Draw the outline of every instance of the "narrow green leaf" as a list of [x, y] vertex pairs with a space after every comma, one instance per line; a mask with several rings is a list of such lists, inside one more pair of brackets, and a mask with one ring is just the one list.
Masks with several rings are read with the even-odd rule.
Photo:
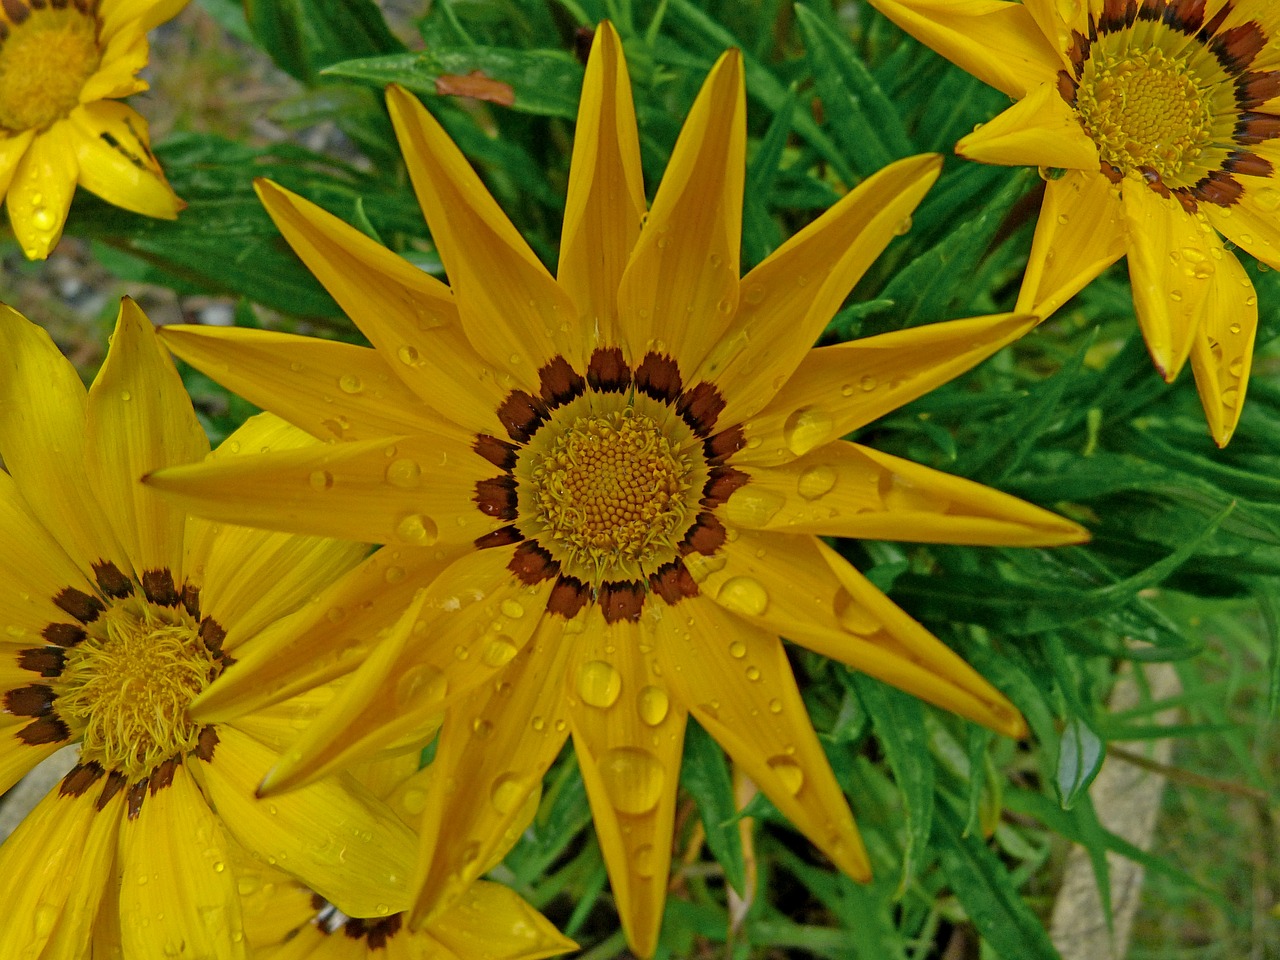
[[693, 720], [687, 724], [684, 757], [680, 777], [681, 785], [695, 798], [710, 850], [725, 871], [726, 880], [742, 895], [746, 889], [746, 868], [738, 825], [739, 813], [735, 802], [731, 777], [724, 753], [716, 742]]
[[371, 0], [245, 0], [246, 20], [256, 40], [281, 68], [304, 83], [314, 84], [323, 68], [340, 61], [404, 50], [403, 45], [391, 34], [377, 5]]

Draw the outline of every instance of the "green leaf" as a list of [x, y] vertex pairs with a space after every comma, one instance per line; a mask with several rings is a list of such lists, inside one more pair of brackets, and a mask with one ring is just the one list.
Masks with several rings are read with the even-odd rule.
[[377, 5], [371, 0], [244, 0], [247, 23], [258, 43], [281, 68], [304, 83], [314, 84], [324, 68], [343, 60], [402, 51], [404, 46], [391, 34]]
[[1080, 795], [1093, 781], [1101, 767], [1105, 753], [1103, 743], [1095, 732], [1079, 715], [1069, 717], [1058, 743], [1058, 758], [1056, 784], [1064, 809], [1070, 809]]
[[738, 824], [739, 814], [735, 801], [730, 772], [721, 747], [692, 719], [687, 725], [683, 763], [680, 776], [681, 785], [695, 798], [711, 852], [724, 869], [726, 879], [739, 894], [746, 893], [746, 869]]

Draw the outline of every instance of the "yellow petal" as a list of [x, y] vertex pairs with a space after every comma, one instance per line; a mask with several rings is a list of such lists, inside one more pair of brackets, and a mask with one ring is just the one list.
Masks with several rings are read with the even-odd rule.
[[145, 33], [135, 27], [118, 31], [109, 37], [100, 35], [99, 41], [103, 48], [102, 61], [98, 70], [85, 83], [80, 92], [79, 101], [82, 105], [106, 99], [120, 99], [148, 89], [148, 83], [135, 75], [147, 65], [149, 57], [149, 48]]
[[496, 203], [461, 152], [427, 110], [406, 90], [394, 85], [387, 89], [387, 103], [414, 187], [449, 278], [468, 339], [493, 366], [508, 373], [524, 388], [537, 393], [539, 368], [553, 356], [580, 350], [575, 340], [560, 328], [571, 330], [577, 310]]
[[1096, 172], [1068, 171], [1061, 178], [1048, 181], [1017, 306], [1018, 311], [1028, 311], [1047, 318], [1125, 253], [1128, 242], [1118, 190], [1107, 178]]
[[378, 632], [393, 624], [413, 600], [414, 595], [452, 562], [452, 555], [437, 560], [434, 550], [395, 547], [378, 550], [354, 570], [319, 593], [314, 601], [284, 620], [272, 624], [255, 635], [245, 635], [235, 626], [231, 627], [236, 662], [190, 705], [189, 714], [202, 722], [233, 719], [246, 712], [278, 702], [357, 669], [377, 639]]
[[6, 201], [10, 224], [26, 257], [33, 260], [46, 258], [60, 238], [75, 188], [79, 171], [76, 156], [76, 138], [68, 121], [60, 121], [35, 136], [17, 164], [8, 189]]
[[439, 916], [430, 928], [431, 935], [462, 957], [484, 957], [490, 960], [538, 960], [577, 949], [577, 944], [562, 935], [536, 910], [511, 890], [496, 883], [480, 881], [467, 894]]
[[[242, 960], [248, 956], [241, 923], [239, 898], [224, 829], [184, 766], [178, 765], [170, 785], [149, 791], [136, 818], [124, 820], [120, 828], [119, 860], [121, 929], [125, 956], [179, 956], [184, 952], [213, 960]], [[142, 925], [140, 918], [149, 918], [150, 922]]]
[[493, 432], [497, 427], [496, 408], [509, 390], [492, 375], [483, 376], [486, 366], [464, 335], [452, 292], [447, 286], [309, 201], [265, 179], [254, 182], [260, 199], [290, 245], [408, 387], [442, 415], [471, 429]]
[[24, 131], [20, 133], [0, 137], [0, 195], [4, 194], [8, 188], [19, 163], [35, 136], [35, 131]]
[[1184, 210], [1176, 199], [1165, 199], [1141, 183], [1128, 180], [1122, 187], [1122, 202], [1129, 235], [1128, 262], [1136, 314], [1152, 359], [1165, 381], [1172, 382], [1187, 359], [1215, 268], [1214, 254], [1223, 254], [1219, 238], [1203, 219]]
[[936, 155], [922, 155], [899, 160], [867, 179], [801, 232], [796, 234], [742, 280], [742, 299], [732, 322], [690, 382], [706, 379], [718, 384], [728, 403], [719, 422], [734, 423], [757, 412], [777, 392], [775, 384], [792, 373], [857, 281], [897, 234], [939, 174], [942, 159]]
[[173, 325], [159, 330], [162, 341], [176, 355], [259, 407], [268, 409], [316, 437], [324, 439], [360, 440], [419, 432], [439, 419], [399, 378], [380, 353], [366, 347], [291, 334], [247, 328], [219, 328]]
[[1280, 225], [1275, 210], [1269, 202], [1259, 202], [1259, 192], [1246, 190], [1238, 203], [1225, 207], [1207, 203], [1201, 204], [1200, 210], [1220, 232], [1255, 258], [1274, 269], [1280, 269]]
[[1044, 166], [1096, 172], [1099, 166], [1099, 157], [1096, 145], [1085, 133], [1075, 112], [1061, 97], [1055, 79], [1032, 88], [1024, 98], [956, 143], [956, 153], [970, 160], [992, 164]]
[[80, 183], [87, 189], [113, 205], [148, 216], [173, 220], [186, 205], [172, 190], [150, 148], [148, 126], [144, 118], [128, 106], [113, 100], [102, 100], [82, 107], [72, 113], [70, 120], [75, 130], [75, 143]]
[[633, 363], [638, 363], [651, 350], [674, 357], [685, 373], [696, 368], [727, 326], [738, 304], [741, 225], [745, 168], [745, 96], [740, 53], [735, 50], [723, 55], [710, 72], [684, 123], [647, 220], [628, 262], [618, 292], [619, 320]]
[[305, 730], [318, 714], [331, 703], [338, 688], [337, 684], [330, 683], [317, 686], [300, 694], [270, 705], [259, 707], [236, 717], [233, 723], [237, 728], [276, 753], [283, 754], [297, 739], [301, 731]]
[[776, 465], [786, 463], [844, 435], [905, 404], [966, 371], [1036, 326], [1036, 317], [1023, 314], [1003, 314], [926, 325], [809, 351], [788, 381], [764, 409], [744, 423], [748, 446], [734, 456], [735, 464]]
[[185, 514], [139, 482], [141, 475], [166, 466], [199, 461], [209, 452], [209, 444], [174, 365], [156, 338], [150, 321], [127, 296], [122, 303], [108, 354], [89, 392], [86, 428], [86, 466], [103, 513], [131, 560], [138, 583], [146, 572], [166, 569], [181, 578]]
[[996, 0], [869, 0], [874, 7], [905, 31], [980, 79], [1015, 98], [1020, 98], [1037, 85], [1053, 79], [1061, 66], [1058, 54], [1034, 19], [1021, 4]]
[[452, 547], [469, 543], [508, 522], [482, 513], [474, 500], [476, 482], [492, 477], [498, 470], [472, 450], [473, 437], [455, 429], [438, 429], [413, 436], [310, 447], [213, 460], [149, 474], [144, 481], [190, 512], [222, 521], [283, 531], [399, 545]]
[[656, 949], [667, 890], [677, 792], [687, 712], [664, 675], [656, 654], [645, 655], [641, 650], [655, 648], [638, 623], [624, 621], [607, 627], [597, 607], [593, 607], [569, 669], [567, 684], [569, 715], [575, 748], [593, 814], [593, 820], [629, 946], [638, 957], [650, 957]]
[[[575, 135], [557, 279], [574, 304], [584, 329], [599, 330], [599, 343], [614, 344], [620, 342], [617, 317], [617, 293], [622, 274], [638, 235], [646, 206], [636, 122], [628, 73], [618, 34], [607, 20], [597, 28], [582, 90]], [[598, 342], [584, 336], [577, 356], [568, 358], [580, 370]]]
[[301, 937], [309, 930], [320, 932], [311, 922], [317, 912], [312, 902], [314, 895], [311, 890], [274, 867], [254, 857], [238, 843], [232, 843], [231, 864], [241, 896], [241, 908], [246, 938], [256, 957], [273, 956], [265, 950], [286, 940]]
[[702, 592], [746, 621], [777, 632], [824, 655], [843, 662], [921, 698], [1010, 736], [1025, 736], [1025, 723], [1010, 702], [954, 653], [891, 602], [836, 553], [816, 538], [789, 536], [741, 530], [737, 540], [725, 544], [726, 566], [713, 572], [691, 565]]
[[787, 817], [844, 872], [861, 881], [870, 880], [870, 864], [847, 803], [819, 743], [798, 690], [783, 645], [775, 633], [738, 620], [704, 597], [688, 601], [688, 608], [658, 622], [658, 658], [677, 695], [687, 703], [690, 712]]
[[31, 511], [86, 574], [97, 561], [111, 561], [121, 570], [130, 570], [130, 562], [114, 536], [84, 475], [86, 391], [78, 375], [46, 333], [7, 306], [0, 305], [0, 454]]
[[732, 525], [754, 529], [883, 540], [981, 545], [1044, 546], [1086, 542], [1089, 532], [1070, 521], [989, 487], [852, 443], [837, 441], [778, 468], [751, 468], [749, 483], [732, 493], [719, 515]]
[[196, 761], [206, 793], [235, 839], [257, 855], [273, 859], [350, 916], [377, 917], [403, 910], [408, 904], [407, 884], [415, 845], [413, 834], [379, 801], [349, 775], [342, 774], [267, 800], [254, 799], [254, 790], [278, 756], [230, 724], [217, 727], [219, 739], [211, 762]]
[[464, 555], [422, 590], [360, 666], [344, 683], [335, 700], [306, 730], [263, 784], [263, 791], [278, 791], [399, 743], [428, 739], [435, 731], [440, 713], [454, 700], [493, 678], [526, 644], [539, 623], [554, 581], [526, 587], [506, 569], [511, 551], [492, 549]]
[[564, 674], [577, 635], [565, 633], [565, 622], [557, 616], [544, 617], [535, 635], [494, 683], [476, 689], [450, 707], [440, 733], [433, 769], [437, 771], [428, 786], [421, 826], [413, 924], [432, 923], [482, 873], [505, 842], [510, 827], [522, 817], [524, 800], [537, 786], [569, 735], [564, 697]]
[[188, 0], [116, 0], [103, 4], [101, 34], [104, 38], [112, 36], [117, 30], [128, 28], [136, 28], [145, 33], [172, 18], [186, 6]]
[[0, 710], [0, 793], [8, 790], [41, 762], [67, 744], [68, 740], [64, 739], [57, 742], [32, 745], [19, 738], [17, 734], [31, 722], [30, 718], [15, 717]]
[[1225, 447], [1237, 426], [1244, 404], [1258, 322], [1257, 296], [1251, 281], [1238, 260], [1231, 252], [1224, 251], [1222, 259], [1218, 260], [1201, 320], [1195, 332], [1190, 358], [1197, 388], [1213, 438], [1219, 447]]
[[56, 957], [60, 960], [78, 960], [88, 954], [90, 930], [105, 888], [110, 881], [117, 826], [121, 813], [121, 794], [100, 812], [94, 809], [99, 790], [93, 789], [79, 797], [64, 796], [52, 790], [21, 822], [0, 849], [0, 868], [6, 878], [5, 919], [0, 925], [0, 957]]

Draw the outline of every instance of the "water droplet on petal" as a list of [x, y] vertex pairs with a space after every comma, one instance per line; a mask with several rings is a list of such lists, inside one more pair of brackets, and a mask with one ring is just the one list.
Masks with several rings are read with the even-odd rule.
[[524, 785], [519, 778], [512, 774], [506, 774], [497, 778], [493, 783], [490, 794], [490, 800], [497, 813], [505, 815], [516, 809], [523, 799], [526, 791]]
[[830, 414], [818, 407], [808, 406], [797, 410], [788, 417], [783, 426], [783, 437], [790, 451], [797, 456], [803, 455], [829, 440], [835, 424]]
[[482, 718], [477, 717], [472, 720], [472, 731], [474, 736], [479, 739], [486, 739], [492, 734], [493, 726], [490, 722]]
[[644, 844], [634, 850], [631, 859], [632, 869], [637, 876], [646, 879], [653, 878], [655, 871], [655, 854], [652, 844]]
[[804, 772], [792, 757], [784, 755], [779, 755], [767, 760], [767, 764], [778, 778], [783, 788], [793, 795], [798, 795], [804, 784]]
[[751, 616], [759, 616], [765, 612], [769, 603], [769, 598], [762, 584], [754, 578], [745, 576], [736, 576], [728, 579], [722, 584], [716, 596], [716, 600], [727, 609]]
[[659, 726], [669, 713], [669, 698], [667, 694], [662, 688], [650, 685], [643, 688], [640, 693], [637, 705], [639, 714], [644, 723], [650, 726]]
[[770, 712], [776, 715], [781, 713], [783, 709], [783, 705], [780, 699], [774, 698], [770, 700], [768, 705]]
[[447, 681], [439, 669], [429, 664], [420, 664], [406, 670], [397, 683], [396, 698], [398, 705], [404, 709], [444, 699], [447, 688]]
[[120, 396], [122, 401], [127, 402], [131, 401], [132, 397], [131, 392], [127, 390], [122, 390]]
[[617, 700], [621, 691], [622, 681], [620, 674], [611, 664], [601, 660], [591, 660], [581, 666], [578, 679], [579, 693], [584, 702], [594, 707], [605, 709], [612, 706]]
[[739, 640], [736, 640], [730, 643], [729, 651], [732, 657], [739, 659], [745, 657], [747, 650], [746, 644]]
[[410, 345], [406, 344], [399, 347], [397, 351], [398, 359], [403, 363], [410, 366], [417, 365], [420, 361], [420, 355], [418, 350]]
[[838, 479], [838, 474], [833, 467], [825, 465], [817, 465], [803, 471], [797, 481], [797, 492], [803, 498], [811, 501], [819, 499], [833, 489]]
[[1224, 407], [1235, 408], [1239, 399], [1239, 391], [1237, 387], [1230, 387], [1222, 392], [1221, 401]]
[[749, 483], [732, 493], [723, 508], [724, 517], [732, 523], [752, 528], [764, 527], [786, 503], [785, 497], [777, 492]]
[[339, 378], [339, 388], [345, 393], [352, 395], [361, 393], [363, 389], [363, 384], [361, 378], [352, 374], [347, 374]]
[[758, 304], [764, 299], [765, 293], [765, 289], [763, 285], [759, 284], [753, 284], [742, 290], [742, 298], [747, 304], [754, 305]]
[[634, 815], [647, 813], [657, 805], [665, 785], [666, 774], [660, 762], [649, 751], [635, 747], [617, 747], [608, 751], [601, 759], [599, 773], [610, 802], [620, 813]]
[[42, 206], [36, 206], [32, 211], [31, 218], [33, 226], [38, 230], [43, 231], [52, 231], [56, 224], [56, 218], [53, 212], [49, 208]]
[[516, 600], [508, 598], [503, 600], [500, 605], [501, 614], [511, 619], [519, 619], [524, 616], [525, 610], [523, 606]]
[[392, 461], [387, 467], [385, 473], [385, 478], [388, 484], [403, 489], [413, 489], [419, 485], [421, 476], [421, 468], [416, 461], [406, 458], [400, 458]]
[[490, 640], [485, 647], [483, 654], [483, 659], [486, 664], [492, 667], [500, 667], [510, 662], [518, 652], [518, 647], [512, 639], [504, 635], [497, 635]]
[[328, 470], [312, 471], [309, 478], [310, 486], [317, 491], [331, 489], [334, 483], [333, 475]]
[[397, 525], [396, 534], [402, 540], [408, 543], [420, 546], [430, 546], [436, 542], [439, 534], [437, 526], [431, 518], [421, 514], [409, 514], [402, 518]]
[[752, 682], [758, 682], [761, 677], [761, 672], [758, 667], [752, 665], [747, 668], [745, 672], [748, 680]]
[[392, 566], [387, 568], [384, 574], [384, 580], [389, 584], [394, 584], [403, 581], [406, 575], [406, 570], [402, 567], [396, 566]]

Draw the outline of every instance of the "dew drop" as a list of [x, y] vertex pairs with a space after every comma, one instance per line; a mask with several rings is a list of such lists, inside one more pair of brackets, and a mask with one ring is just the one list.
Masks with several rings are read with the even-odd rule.
[[746, 656], [747, 650], [746, 644], [739, 640], [736, 640], [730, 643], [729, 648], [730, 655], [736, 659], [740, 659]]
[[309, 482], [312, 488], [318, 491], [332, 489], [334, 482], [333, 474], [326, 470], [314, 471], [310, 474]]
[[720, 587], [715, 600], [727, 609], [751, 616], [759, 616], [765, 612], [769, 603], [769, 598], [762, 584], [754, 578], [746, 576], [736, 576], [728, 579]]
[[770, 712], [776, 715], [781, 713], [783, 709], [783, 705], [780, 699], [774, 698], [770, 700], [768, 705]]
[[490, 800], [495, 810], [501, 815], [505, 815], [516, 809], [523, 800], [526, 792], [525, 787], [521, 780], [513, 774], [504, 774], [495, 779], [490, 791]]
[[414, 815], [422, 813], [426, 806], [427, 795], [425, 790], [415, 788], [411, 788], [406, 790], [399, 800], [399, 805], [407, 814]]
[[617, 700], [621, 691], [622, 681], [620, 674], [611, 664], [601, 660], [594, 660], [584, 663], [580, 668], [578, 680], [578, 691], [584, 702], [596, 708], [606, 709], [612, 706]]
[[495, 668], [503, 666], [511, 661], [518, 652], [518, 647], [510, 637], [501, 634], [492, 638], [485, 647], [483, 654], [483, 659], [486, 664]]
[[131, 392], [127, 390], [122, 390], [120, 396], [122, 401], [127, 402], [131, 401], [132, 397]]
[[421, 514], [409, 514], [402, 518], [397, 525], [396, 534], [402, 540], [408, 543], [420, 546], [430, 546], [438, 540], [438, 527], [431, 518]]
[[447, 689], [447, 681], [441, 671], [429, 664], [420, 664], [406, 670], [399, 679], [396, 688], [396, 700], [400, 707], [405, 708], [420, 706], [421, 704], [442, 700]]
[[385, 470], [385, 479], [388, 484], [403, 489], [413, 489], [419, 485], [421, 476], [421, 468], [416, 461], [406, 458], [401, 458], [392, 461]]
[[904, 235], [911, 230], [913, 223], [911, 216], [908, 216], [901, 219], [894, 227], [894, 234], [900, 236]]
[[352, 395], [360, 394], [363, 390], [363, 383], [360, 377], [352, 374], [347, 374], [340, 377], [338, 383], [340, 389], [345, 393]]
[[1230, 408], [1234, 409], [1237, 405], [1239, 398], [1239, 389], [1236, 387], [1229, 387], [1222, 392], [1221, 397], [1221, 401], [1224, 407]]
[[835, 486], [839, 476], [833, 467], [825, 465], [817, 465], [803, 471], [797, 481], [797, 492], [803, 498], [810, 501], [817, 500], [831, 491]]
[[1243, 361], [1240, 357], [1232, 361], [1231, 361], [1228, 367], [1228, 372], [1233, 376], [1239, 378], [1243, 373]]
[[1179, 290], [1175, 289], [1170, 291], [1168, 295], [1170, 300], [1176, 303], [1183, 301], [1183, 293]]
[[818, 407], [808, 406], [797, 410], [788, 417], [783, 426], [783, 437], [789, 449], [798, 457], [807, 453], [828, 440], [834, 427], [834, 423], [830, 414]]
[[652, 844], [643, 844], [634, 850], [631, 859], [632, 869], [637, 876], [644, 879], [651, 879], [655, 873], [655, 853]]
[[733, 492], [723, 507], [724, 517], [732, 523], [752, 528], [764, 527], [786, 503], [785, 497], [777, 492], [761, 487], [749, 484]]
[[402, 567], [396, 566], [392, 566], [387, 568], [384, 574], [384, 580], [389, 584], [395, 584], [403, 581], [406, 575], [406, 570]]
[[656, 806], [661, 796], [665, 782], [665, 772], [659, 761], [649, 751], [636, 747], [617, 747], [608, 751], [601, 760], [599, 773], [610, 802], [620, 813], [632, 815], [644, 814]]
[[765, 289], [763, 285], [759, 284], [752, 284], [744, 289], [742, 293], [743, 300], [748, 304], [753, 305], [759, 304], [764, 299], [765, 293]]
[[36, 206], [32, 211], [31, 218], [33, 226], [38, 230], [43, 231], [50, 231], [56, 226], [56, 218], [53, 212], [49, 208], [42, 206]]
[[1260, 209], [1267, 212], [1273, 212], [1280, 209], [1280, 190], [1270, 187], [1265, 187], [1256, 191], [1253, 195], [1254, 204]]
[[397, 355], [399, 360], [406, 365], [414, 366], [420, 362], [420, 355], [418, 350], [410, 345], [406, 344], [399, 347], [397, 351]]
[[501, 614], [513, 620], [518, 619], [524, 616], [525, 610], [523, 606], [516, 600], [508, 598], [503, 600], [500, 605]]
[[777, 777], [784, 788], [793, 795], [798, 795], [804, 784], [804, 773], [794, 759], [784, 754], [767, 759], [767, 763]]
[[471, 725], [473, 735], [479, 739], [486, 739], [493, 733], [493, 724], [482, 718], [477, 717], [473, 720]]
[[667, 694], [662, 688], [650, 685], [643, 688], [640, 692], [637, 704], [637, 708], [642, 721], [649, 726], [659, 726], [669, 713], [669, 698]]

